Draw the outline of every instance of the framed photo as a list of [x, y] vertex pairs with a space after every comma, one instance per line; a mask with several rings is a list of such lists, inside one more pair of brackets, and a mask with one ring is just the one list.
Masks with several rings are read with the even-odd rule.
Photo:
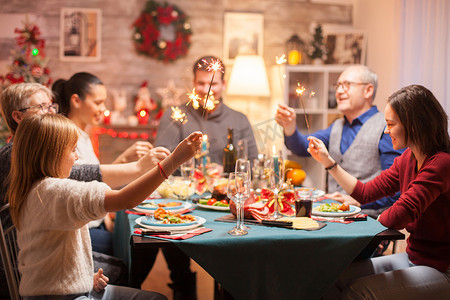
[[327, 57], [326, 64], [365, 64], [366, 57], [367, 35], [364, 31], [346, 31], [340, 32], [326, 32], [325, 43], [327, 50]]
[[101, 9], [74, 8], [61, 8], [60, 25], [60, 61], [100, 61], [101, 57]]
[[255, 13], [248, 13], [226, 12], [224, 18], [224, 61], [227, 63], [232, 63], [238, 54], [250, 54], [263, 55], [263, 33], [264, 23], [263, 14]]

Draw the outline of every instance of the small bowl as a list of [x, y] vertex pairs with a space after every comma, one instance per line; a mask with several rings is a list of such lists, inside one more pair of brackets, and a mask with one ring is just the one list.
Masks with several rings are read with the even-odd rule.
[[195, 192], [195, 186], [194, 182], [191, 182], [183, 180], [182, 177], [171, 176], [161, 184], [157, 189], [157, 191], [161, 196], [163, 198], [182, 200], [186, 200], [190, 198]]

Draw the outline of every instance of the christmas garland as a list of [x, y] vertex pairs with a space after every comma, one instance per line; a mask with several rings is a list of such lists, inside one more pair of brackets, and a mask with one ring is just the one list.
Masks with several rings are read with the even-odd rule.
[[154, 1], [150, 0], [146, 4], [145, 8], [137, 19], [133, 22], [134, 32], [133, 38], [135, 47], [138, 53], [167, 62], [172, 62], [181, 57], [186, 56], [190, 45], [190, 38], [192, 34], [189, 23], [187, 21], [187, 16], [176, 5], [171, 5], [166, 2], [162, 5]]

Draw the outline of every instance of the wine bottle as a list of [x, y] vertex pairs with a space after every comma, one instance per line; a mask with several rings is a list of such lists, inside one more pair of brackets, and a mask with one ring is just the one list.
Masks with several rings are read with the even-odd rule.
[[228, 128], [228, 132], [227, 139], [228, 141], [226, 146], [223, 151], [223, 165], [224, 171], [223, 169], [224, 175], [225, 175], [235, 171], [235, 165], [237, 157], [237, 155], [235, 147], [233, 144], [233, 130], [232, 128]]

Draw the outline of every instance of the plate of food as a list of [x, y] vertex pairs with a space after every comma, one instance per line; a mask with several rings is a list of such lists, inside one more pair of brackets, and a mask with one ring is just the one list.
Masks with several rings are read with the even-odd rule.
[[207, 209], [221, 211], [228, 211], [230, 210], [229, 205], [229, 201], [225, 199], [218, 201], [214, 198], [209, 198], [211, 199], [199, 199], [197, 206], [202, 208]]
[[361, 210], [361, 208], [357, 206], [341, 204], [342, 203], [317, 203], [313, 205], [312, 215], [328, 217], [344, 217], [353, 215], [359, 213]]
[[154, 216], [144, 216], [136, 219], [136, 223], [141, 226], [149, 229], [168, 230], [174, 229], [179, 230], [185, 230], [195, 228], [205, 223], [206, 221], [204, 218], [196, 216], [190, 215], [182, 215], [170, 212], [160, 208], [155, 211]]
[[153, 214], [158, 208], [163, 208], [174, 213], [176, 213], [189, 208], [193, 205], [191, 203], [183, 201], [172, 199], [147, 199], [133, 209], [137, 211], [145, 213]]

